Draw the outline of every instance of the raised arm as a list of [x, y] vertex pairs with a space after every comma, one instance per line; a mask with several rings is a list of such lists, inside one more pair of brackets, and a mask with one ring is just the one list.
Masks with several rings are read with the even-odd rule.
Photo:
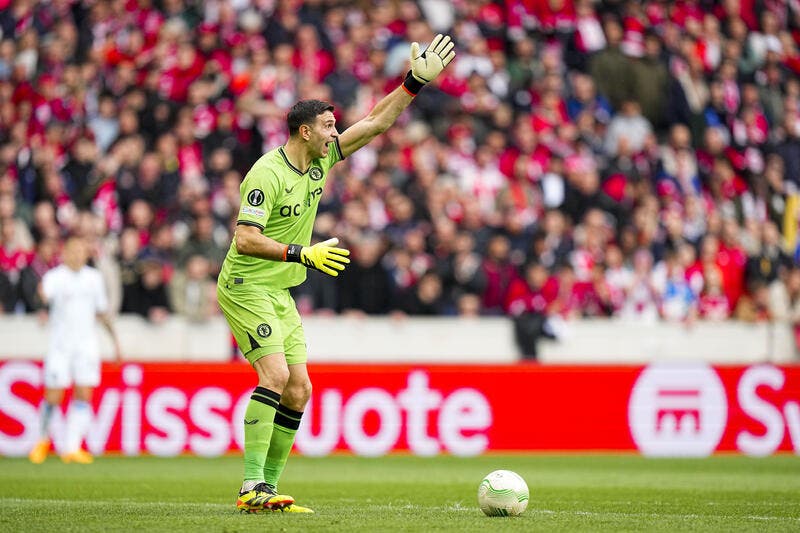
[[400, 113], [412, 102], [413, 98], [401, 85], [378, 102], [368, 115], [345, 130], [339, 137], [342, 155], [346, 157], [367, 144], [374, 138], [388, 129], [396, 120]]
[[396, 120], [399, 115], [411, 102], [422, 87], [436, 78], [455, 56], [454, 45], [449, 36], [443, 36], [439, 33], [426, 50], [420, 54], [418, 43], [411, 43], [411, 69], [408, 73], [402, 85], [383, 98], [371, 111], [368, 116], [357, 122], [343, 132], [338, 138], [342, 153], [346, 157], [370, 142], [375, 137], [389, 128]]

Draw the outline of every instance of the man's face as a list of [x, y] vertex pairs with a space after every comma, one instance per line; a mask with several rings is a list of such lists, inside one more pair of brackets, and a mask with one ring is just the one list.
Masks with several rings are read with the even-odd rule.
[[77, 271], [81, 269], [88, 262], [89, 256], [89, 250], [88, 245], [84, 239], [80, 238], [70, 238], [65, 244], [62, 252], [63, 262], [71, 269]]
[[315, 157], [327, 157], [330, 148], [328, 144], [335, 140], [339, 135], [335, 125], [336, 120], [332, 112], [327, 111], [317, 116], [313, 125], [310, 125], [310, 134], [308, 141], [311, 150]]

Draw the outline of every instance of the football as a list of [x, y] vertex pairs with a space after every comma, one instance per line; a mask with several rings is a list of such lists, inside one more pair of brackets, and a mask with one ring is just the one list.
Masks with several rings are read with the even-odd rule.
[[481, 482], [478, 489], [478, 502], [481, 509], [487, 516], [516, 516], [524, 512], [527, 507], [529, 499], [529, 489], [524, 479], [514, 472], [507, 470], [497, 470], [488, 474]]

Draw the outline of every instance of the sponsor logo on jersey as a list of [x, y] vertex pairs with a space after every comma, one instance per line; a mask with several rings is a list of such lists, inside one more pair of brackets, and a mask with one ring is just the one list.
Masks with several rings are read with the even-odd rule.
[[308, 208], [309, 207], [311, 206], [314, 199], [317, 198], [321, 197], [322, 191], [323, 189], [320, 187], [316, 188], [316, 189], [309, 191], [305, 204]]
[[294, 204], [282, 205], [278, 210], [280, 216], [286, 218], [294, 216], [300, 216], [303, 212], [302, 207], [310, 208], [316, 198], [317, 201], [321, 196], [323, 188], [319, 187], [310, 191], [302, 205], [298, 203]]
[[279, 212], [280, 216], [283, 217], [299, 216], [301, 213], [301, 204], [295, 204], [293, 205], [284, 205], [280, 207]]
[[264, 193], [259, 189], [254, 189], [248, 193], [247, 198], [248, 203], [252, 206], [257, 206], [261, 205], [264, 201]]
[[255, 216], [258, 217], [265, 217], [265, 210], [244, 205], [241, 210], [242, 214]]

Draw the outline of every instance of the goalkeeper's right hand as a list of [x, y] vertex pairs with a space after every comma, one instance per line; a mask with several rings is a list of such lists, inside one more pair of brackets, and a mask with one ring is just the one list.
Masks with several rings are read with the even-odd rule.
[[332, 276], [338, 276], [339, 272], [344, 270], [346, 265], [350, 262], [349, 256], [350, 252], [346, 249], [335, 247], [339, 242], [337, 238], [332, 238], [316, 244], [312, 246], [304, 246], [296, 244], [289, 244], [284, 254], [284, 261], [301, 263], [308, 268], [315, 269]]

